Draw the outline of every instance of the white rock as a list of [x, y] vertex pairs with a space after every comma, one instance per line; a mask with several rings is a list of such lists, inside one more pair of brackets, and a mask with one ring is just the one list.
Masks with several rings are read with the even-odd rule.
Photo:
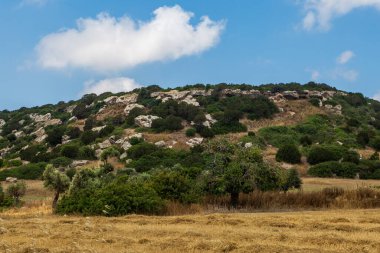
[[127, 154], [125, 151], [122, 155], [121, 153], [120, 159], [122, 160], [126, 158], [127, 158]]
[[83, 166], [89, 163], [89, 161], [87, 160], [74, 160], [71, 165], [73, 168], [74, 166], [74, 168]]
[[52, 114], [48, 113], [44, 115], [39, 115], [35, 113], [31, 114], [30, 113], [29, 117], [36, 122], [45, 122], [50, 120], [51, 119], [51, 115]]
[[121, 147], [126, 151], [133, 146], [127, 141], [123, 143]]
[[46, 128], [46, 126], [57, 125], [61, 125], [62, 123], [63, 122], [59, 119], [49, 119], [51, 120], [47, 120], [44, 125]]
[[117, 99], [119, 98], [116, 96], [111, 96], [103, 100], [104, 103], [109, 104], [115, 104]]
[[110, 141], [111, 140], [106, 139], [108, 140], [103, 141], [103, 142], [98, 144], [99, 148], [103, 150], [104, 149], [111, 147], [112, 145]]
[[250, 142], [246, 143], [245, 143], [244, 147], [246, 148], [250, 148], [254, 145]]
[[187, 141], [186, 144], [191, 147], [193, 147], [197, 145], [200, 145], [203, 141], [204, 139], [200, 137], [195, 137], [197, 138], [193, 138]]
[[19, 180], [17, 178], [13, 177], [6, 177], [6, 182], [11, 183], [15, 183]]
[[95, 127], [91, 129], [93, 132], [99, 132], [107, 126], [98, 126], [100, 127]]
[[13, 134], [17, 137], [15, 138], [19, 138], [26, 135], [25, 134], [23, 131], [18, 131]]
[[6, 124], [5, 120], [1, 119], [0, 120], [0, 128], [1, 128]]
[[132, 104], [137, 102], [138, 94], [134, 93], [130, 94], [129, 94], [121, 96], [116, 99], [116, 103], [128, 104]]
[[129, 115], [130, 111], [134, 109], [135, 108], [141, 108], [141, 109], [145, 108], [144, 106], [139, 104], [134, 103], [132, 104], [128, 104], [124, 109], [124, 113], [127, 117]]
[[142, 133], [137, 133], [128, 137], [129, 139], [134, 138], [142, 139], [143, 137]]
[[71, 117], [68, 121], [69, 122], [73, 122], [78, 120], [79, 119], [75, 116]]
[[152, 115], [141, 115], [135, 118], [135, 122], [138, 126], [143, 127], [150, 128], [152, 124], [153, 121], [160, 118], [160, 117]]
[[166, 146], [166, 142], [162, 140], [157, 142], [154, 144], [158, 147], [161, 147], [162, 148]]

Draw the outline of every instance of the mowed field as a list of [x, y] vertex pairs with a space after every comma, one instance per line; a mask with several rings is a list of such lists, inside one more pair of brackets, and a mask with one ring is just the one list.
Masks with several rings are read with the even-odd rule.
[[43, 215], [0, 215], [0, 252], [93, 252], [243, 252], [341, 252], [380, 252], [380, 210], [341, 210], [337, 211], [326, 211], [283, 213], [258, 213], [210, 214], [168, 217], [129, 216], [116, 218], [96, 217], [83, 217]]
[[[201, 212], [194, 215], [170, 216], [147, 216], [133, 215], [113, 218], [101, 217], [61, 216], [51, 214], [50, 204], [52, 193], [43, 188], [41, 181], [27, 181], [28, 191], [24, 199], [26, 205], [22, 208], [8, 210], [0, 214], [0, 252], [42, 253], [51, 252], [163, 252], [256, 252], [262, 253], [289, 252], [380, 252], [380, 209], [354, 210], [336, 210], [281, 212], [247, 213], [219, 213]], [[312, 191], [334, 186], [343, 187], [347, 189], [363, 186], [373, 186], [380, 185], [380, 181], [372, 181], [304, 178], [304, 190]]]

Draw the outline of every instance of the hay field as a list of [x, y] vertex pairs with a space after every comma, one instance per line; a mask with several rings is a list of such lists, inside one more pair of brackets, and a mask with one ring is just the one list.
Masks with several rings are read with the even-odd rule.
[[380, 252], [380, 210], [340, 210], [335, 211], [300, 212], [292, 213], [211, 214], [184, 216], [165, 217], [129, 216], [116, 218], [96, 217], [68, 217], [39, 214], [26, 214], [20, 215], [0, 214], [0, 252], [61, 252], [119, 252], [256, 252], [260, 253], [287, 252]]

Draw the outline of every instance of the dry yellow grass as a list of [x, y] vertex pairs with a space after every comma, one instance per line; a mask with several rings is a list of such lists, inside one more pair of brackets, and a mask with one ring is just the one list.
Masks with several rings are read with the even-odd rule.
[[345, 189], [350, 190], [366, 187], [380, 187], [380, 180], [367, 180], [345, 179], [323, 178], [314, 178], [310, 177], [308, 178], [302, 178], [303, 184], [303, 190], [306, 191], [318, 191], [326, 188], [337, 187]]
[[167, 217], [129, 216], [116, 218], [96, 217], [67, 217], [48, 215], [31, 215], [17, 216], [0, 214], [0, 252], [138, 252], [258, 252], [262, 253], [285, 252], [380, 252], [380, 210], [349, 210], [347, 211], [305, 212], [290, 213], [216, 214]]

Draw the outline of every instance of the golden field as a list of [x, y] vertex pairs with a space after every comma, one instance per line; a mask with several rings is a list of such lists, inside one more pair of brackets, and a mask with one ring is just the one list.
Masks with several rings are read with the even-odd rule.
[[26, 214], [20, 215], [4, 214], [0, 215], [0, 252], [119, 252], [258, 252], [262, 253], [285, 252], [380, 252], [380, 210], [346, 210], [344, 211], [327, 211], [284, 213], [259, 213], [209, 214], [185, 216], [159, 217], [138, 216], [134, 215], [116, 218], [96, 217], [67, 217], [44, 214]]
[[[285, 252], [380, 252], [380, 209], [333, 209], [317, 211], [232, 213], [227, 210], [219, 210], [226, 213], [217, 213], [213, 211], [203, 211], [200, 207], [197, 214], [176, 216], [147, 216], [133, 215], [113, 218], [101, 217], [61, 216], [51, 214], [50, 204], [52, 193], [43, 188], [41, 181], [27, 181], [28, 191], [24, 198], [25, 206], [18, 209], [11, 209], [0, 213], [0, 252], [40, 253], [97, 252], [170, 252], [258, 252], [262, 253]], [[312, 191], [334, 186], [352, 189], [356, 187], [380, 185], [380, 181], [304, 178], [304, 191]]]

